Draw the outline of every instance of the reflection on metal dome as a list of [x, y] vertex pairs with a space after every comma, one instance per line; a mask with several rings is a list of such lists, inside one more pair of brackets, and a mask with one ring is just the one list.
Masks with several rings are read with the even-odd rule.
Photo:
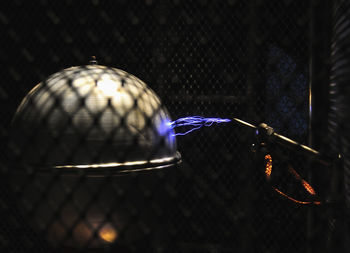
[[15, 141], [22, 153], [23, 163], [35, 166], [39, 169], [46, 170], [51, 167], [68, 172], [73, 172], [79, 169], [83, 169], [88, 172], [97, 173], [108, 170], [115, 172], [135, 171], [170, 166], [180, 161], [180, 156], [176, 149], [176, 141], [169, 123], [171, 121], [168, 112], [162, 105], [158, 97], [146, 84], [136, 77], [124, 71], [99, 65], [89, 65], [68, 68], [52, 75], [45, 81], [35, 86], [23, 100], [16, 113], [13, 123], [15, 131]]
[[[173, 166], [182, 160], [176, 149], [176, 142], [169, 115], [157, 96], [144, 82], [124, 71], [94, 64], [86, 66], [72, 67], [56, 73], [32, 89], [22, 102], [17, 111], [13, 120], [13, 131], [12, 145], [17, 147], [11, 150], [17, 151], [16, 168], [10, 180], [14, 191], [26, 184], [26, 189], [17, 200], [19, 209], [35, 233], [40, 233], [52, 247], [85, 248], [100, 248], [106, 245], [125, 245], [134, 244], [139, 240], [144, 240], [143, 226], [152, 229], [152, 236], [149, 242], [160, 241], [163, 236], [161, 227], [157, 221], [159, 217], [153, 212], [142, 212], [142, 217], [138, 217], [141, 223], [133, 222], [133, 210], [144, 210], [148, 203], [141, 190], [127, 196], [130, 202], [125, 201], [124, 192], [129, 192], [134, 183], [135, 176], [140, 179], [139, 187], [152, 188], [159, 177], [155, 169]], [[154, 173], [124, 173], [143, 171], [152, 169]], [[113, 176], [122, 174], [125, 176]]]

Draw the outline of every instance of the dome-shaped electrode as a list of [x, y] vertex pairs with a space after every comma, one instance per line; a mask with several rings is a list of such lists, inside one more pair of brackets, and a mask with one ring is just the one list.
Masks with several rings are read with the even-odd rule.
[[99, 65], [88, 65], [68, 68], [52, 75], [48, 79], [34, 87], [24, 99], [18, 109], [13, 121], [14, 139], [24, 163], [41, 169], [54, 168], [69, 172], [81, 169], [94, 173], [108, 170], [119, 172], [141, 170], [169, 166], [179, 162], [180, 156], [176, 149], [176, 142], [167, 110], [162, 106], [159, 98], [145, 83], [136, 77], [124, 71]]

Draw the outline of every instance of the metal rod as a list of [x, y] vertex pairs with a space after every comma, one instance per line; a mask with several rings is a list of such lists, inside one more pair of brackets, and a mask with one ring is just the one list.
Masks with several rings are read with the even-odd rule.
[[329, 166], [333, 164], [337, 157], [332, 157], [322, 154], [318, 151], [308, 146], [299, 143], [287, 137], [275, 132], [273, 128], [264, 123], [260, 123], [258, 127], [252, 124], [237, 118], [232, 118], [233, 122], [237, 123], [242, 126], [252, 129], [256, 130], [256, 134], [261, 136], [268, 142], [274, 143], [274, 144], [283, 146], [291, 150], [301, 153], [306, 156], [313, 160], [317, 161], [324, 165]]
[[255, 129], [256, 129], [258, 128], [254, 125], [244, 121], [237, 118], [233, 118], [233, 120], [241, 125], [249, 127]]

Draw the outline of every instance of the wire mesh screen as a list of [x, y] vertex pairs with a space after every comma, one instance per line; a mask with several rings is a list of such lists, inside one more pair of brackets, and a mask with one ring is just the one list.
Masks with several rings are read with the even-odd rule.
[[[308, 120], [308, 49], [309, 1], [98, 1], [43, 1], [32, 2], [15, 0], [2, 6], [0, 20], [3, 36], [0, 52], [3, 62], [2, 83], [0, 87], [1, 115], [1, 141], [2, 145], [0, 210], [2, 218], [0, 224], [0, 246], [4, 252], [46, 252], [54, 250], [69, 252], [101, 252], [112, 250], [123, 252], [233, 252], [307, 252], [307, 209], [283, 199], [265, 182], [263, 165], [254, 161], [251, 145], [255, 141], [254, 132], [229, 124], [206, 127], [185, 136], [174, 136], [174, 130], [168, 127], [172, 120], [182, 117], [196, 115], [225, 118], [241, 118], [252, 123], [266, 122], [281, 133], [306, 144]], [[277, 150], [276, 169], [287, 167], [287, 162], [298, 168], [304, 168], [303, 157]], [[279, 183], [291, 191], [296, 185], [282, 176]], [[92, 54], [97, 56], [98, 65], [88, 64]]]

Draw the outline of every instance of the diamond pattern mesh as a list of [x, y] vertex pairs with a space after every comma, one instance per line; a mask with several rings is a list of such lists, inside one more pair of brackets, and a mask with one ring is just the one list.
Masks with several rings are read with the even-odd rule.
[[[273, 191], [264, 179], [264, 167], [251, 151], [251, 145], [255, 140], [254, 132], [231, 124], [217, 125], [176, 138], [177, 150], [170, 130], [162, 131], [161, 123], [166, 119], [197, 115], [226, 118], [237, 117], [255, 124], [266, 122], [279, 132], [303, 143], [307, 143], [308, 105], [308, 28], [310, 20], [308, 1], [151, 1], [78, 1], [66, 0], [58, 2], [43, 0], [35, 2], [15, 0], [4, 5], [0, 12], [0, 23], [3, 33], [2, 45], [0, 49], [3, 71], [0, 89], [1, 117], [0, 129], [1, 145], [1, 181], [0, 208], [1, 216], [6, 218], [0, 220], [0, 247], [3, 252], [52, 252], [102, 252], [107, 251], [132, 252], [306, 252], [311, 248], [307, 239], [307, 209], [283, 199]], [[93, 94], [98, 79], [87, 64], [92, 54], [97, 56], [98, 64], [124, 69], [127, 73], [111, 68], [102, 69], [103, 74], [117, 74], [128, 98], [121, 102], [105, 99], [101, 105]], [[159, 170], [133, 172], [116, 176], [112, 168], [86, 170], [66, 167], [64, 174], [59, 166], [72, 165], [124, 164], [144, 159], [149, 167], [152, 160], [170, 155], [175, 157], [176, 150], [180, 151], [183, 164]], [[283, 170], [287, 161], [294, 163], [297, 169], [305, 169], [304, 158], [283, 151], [275, 171]], [[18, 106], [35, 84], [42, 82], [35, 98], [27, 97], [26, 110], [19, 110], [19, 119], [11, 122]], [[281, 176], [281, 184], [293, 191], [295, 185]], [[86, 66], [56, 74], [50, 75], [70, 66]], [[88, 79], [92, 82], [79, 87], [79, 78]], [[143, 81], [154, 91], [144, 88]], [[20, 130], [14, 131], [13, 124], [17, 124]], [[108, 93], [108, 86], [99, 89]], [[131, 82], [123, 84], [124, 77]]]

